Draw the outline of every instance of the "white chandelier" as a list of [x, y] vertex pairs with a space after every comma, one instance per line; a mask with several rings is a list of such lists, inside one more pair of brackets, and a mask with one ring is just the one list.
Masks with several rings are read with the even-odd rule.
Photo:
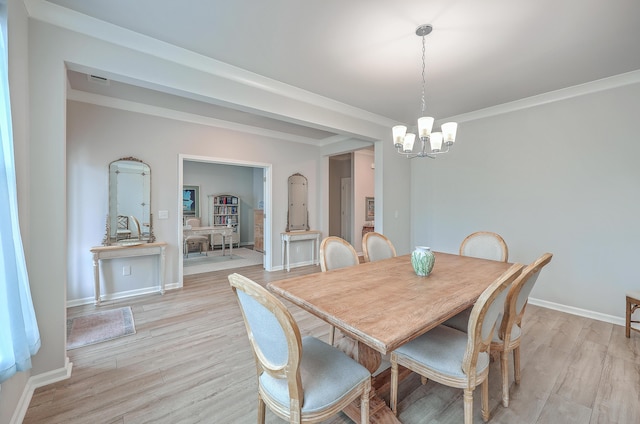
[[431, 25], [427, 24], [419, 26], [416, 30], [416, 35], [422, 36], [422, 116], [418, 120], [418, 136], [421, 141], [421, 146], [418, 152], [413, 151], [416, 134], [412, 133], [407, 133], [407, 127], [403, 125], [394, 126], [392, 130], [394, 147], [396, 148], [398, 153], [404, 155], [410, 159], [417, 157], [426, 157], [434, 159], [440, 154], [447, 153], [455, 141], [457, 129], [457, 123], [453, 122], [448, 122], [441, 125], [441, 132], [432, 132], [432, 128], [434, 123], [434, 118], [425, 116], [426, 103], [425, 98], [425, 38], [433, 29]]

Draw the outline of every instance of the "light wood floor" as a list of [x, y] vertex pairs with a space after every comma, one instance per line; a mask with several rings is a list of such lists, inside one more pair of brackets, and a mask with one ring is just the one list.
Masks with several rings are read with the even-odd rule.
[[[71, 378], [36, 390], [23, 423], [89, 423], [93, 424], [186, 423], [256, 423], [256, 394], [255, 367], [240, 313], [226, 278], [229, 270], [185, 277], [184, 289], [168, 291], [165, 295], [149, 295], [102, 304], [101, 309], [130, 305], [133, 310], [137, 334], [123, 338], [69, 351], [69, 358], [74, 364]], [[501, 407], [498, 363], [492, 363], [490, 372], [491, 423], [640, 423], [640, 334], [636, 333], [629, 339], [624, 338], [624, 328], [529, 305], [525, 316], [522, 352], [522, 385], [511, 387], [512, 402], [509, 408]], [[405, 423], [463, 423], [462, 391], [447, 388], [430, 382], [423, 387], [415, 375], [400, 383], [399, 419]], [[291, 273], [281, 272], [265, 273], [259, 265], [234, 270], [261, 283], [320, 270], [314, 266], [293, 269]], [[327, 341], [329, 325], [289, 304], [303, 333], [316, 335]], [[87, 314], [96, 309], [93, 305], [68, 309], [68, 316]], [[475, 395], [474, 422], [481, 423], [478, 390]], [[351, 423], [345, 415], [340, 414], [326, 423]], [[267, 410], [267, 422], [271, 424], [283, 422]]]

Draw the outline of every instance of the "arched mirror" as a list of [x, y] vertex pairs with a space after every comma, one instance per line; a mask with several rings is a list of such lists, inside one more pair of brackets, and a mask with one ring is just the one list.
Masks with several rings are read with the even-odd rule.
[[306, 231], [310, 229], [308, 222], [308, 210], [307, 206], [308, 198], [308, 183], [306, 177], [298, 173], [297, 173], [288, 177], [288, 209], [287, 226], [286, 231]]
[[152, 242], [156, 239], [153, 234], [150, 205], [151, 187], [151, 178], [149, 165], [136, 158], [128, 157], [111, 162], [109, 166], [109, 212], [106, 227], [106, 235], [103, 244], [108, 245], [127, 245]]

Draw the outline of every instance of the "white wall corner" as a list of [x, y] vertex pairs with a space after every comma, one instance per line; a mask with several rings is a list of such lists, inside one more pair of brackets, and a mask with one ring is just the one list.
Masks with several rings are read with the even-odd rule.
[[66, 356], [64, 367], [30, 377], [26, 385], [9, 424], [20, 424], [22, 423], [27, 411], [35, 389], [60, 381], [70, 378], [73, 364]]

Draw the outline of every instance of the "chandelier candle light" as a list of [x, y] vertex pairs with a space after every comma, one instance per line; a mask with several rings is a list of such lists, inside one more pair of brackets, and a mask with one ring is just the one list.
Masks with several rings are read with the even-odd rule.
[[[417, 157], [426, 157], [434, 159], [440, 154], [447, 153], [455, 141], [457, 129], [457, 123], [453, 122], [448, 122], [441, 125], [441, 132], [432, 132], [434, 121], [433, 117], [424, 116], [426, 107], [425, 96], [425, 38], [433, 29], [431, 25], [427, 24], [419, 26], [416, 30], [417, 35], [422, 37], [422, 116], [418, 120], [418, 136], [422, 143], [421, 148], [416, 154], [413, 150], [416, 134], [412, 133], [407, 133], [407, 127], [403, 125], [397, 125], [392, 128], [393, 142], [397, 152], [404, 155], [410, 159]], [[443, 151], [443, 143], [445, 147]]]

